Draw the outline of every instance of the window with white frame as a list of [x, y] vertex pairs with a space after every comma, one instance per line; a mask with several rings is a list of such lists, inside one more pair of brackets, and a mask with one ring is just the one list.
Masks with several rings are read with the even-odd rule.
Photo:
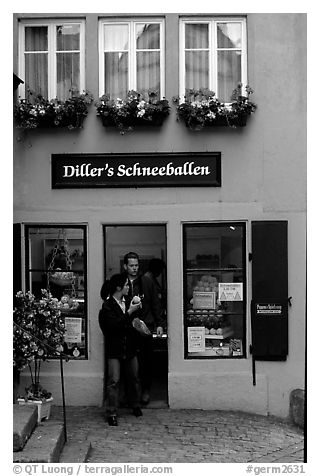
[[164, 58], [163, 35], [164, 25], [163, 20], [145, 20], [128, 20], [118, 21], [104, 20], [100, 22], [100, 78], [99, 95], [109, 94], [111, 98], [124, 98], [129, 90], [135, 90], [141, 93], [146, 93], [150, 90], [158, 91], [161, 98], [164, 94]]
[[48, 99], [58, 98], [64, 100], [70, 97], [72, 91], [82, 92], [85, 88], [84, 79], [84, 21], [73, 21], [46, 21], [34, 20], [32, 21], [22, 21], [20, 25], [19, 46], [19, 75], [24, 81], [23, 88], [25, 92], [20, 95], [27, 97], [29, 90], [34, 94], [39, 94]]
[[214, 91], [219, 99], [224, 102], [230, 101], [232, 93], [238, 83], [247, 84], [246, 26], [246, 20], [242, 18], [232, 18], [194, 19], [181, 19], [180, 24], [180, 96], [183, 97], [187, 89], [208, 89]]

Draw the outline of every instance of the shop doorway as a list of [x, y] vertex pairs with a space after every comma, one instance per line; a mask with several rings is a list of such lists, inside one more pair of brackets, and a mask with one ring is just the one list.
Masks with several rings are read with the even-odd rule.
[[[104, 238], [104, 279], [108, 279], [115, 273], [123, 272], [123, 262], [125, 254], [131, 251], [137, 253], [139, 257], [139, 274], [144, 274], [148, 269], [150, 261], [155, 258], [161, 259], [165, 264], [165, 271], [157, 278], [161, 287], [162, 305], [164, 316], [166, 323], [163, 336], [159, 337], [153, 331], [152, 344], [153, 349], [152, 356], [152, 383], [148, 408], [156, 408], [168, 406], [168, 358], [167, 335], [167, 283], [166, 270], [167, 248], [166, 225], [162, 224], [139, 225], [133, 224], [119, 225], [112, 224], [103, 226]], [[107, 377], [105, 372], [105, 383]]]

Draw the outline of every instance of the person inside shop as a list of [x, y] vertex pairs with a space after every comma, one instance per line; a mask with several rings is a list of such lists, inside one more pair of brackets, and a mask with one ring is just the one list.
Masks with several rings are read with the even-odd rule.
[[139, 343], [139, 351], [138, 355], [140, 379], [141, 383], [141, 402], [145, 405], [149, 404], [152, 380], [153, 368], [153, 338], [152, 333], [155, 332], [158, 336], [162, 337], [164, 323], [161, 291], [161, 287], [157, 279], [161, 274], [165, 268], [164, 262], [159, 259], [151, 259], [147, 272], [143, 275], [139, 275], [139, 255], [134, 252], [128, 252], [124, 258], [124, 268], [128, 276], [130, 288], [127, 298], [129, 302], [135, 295], [141, 297], [142, 308], [139, 314], [139, 318], [144, 321], [150, 331], [150, 335], [138, 335]]
[[133, 296], [138, 296], [143, 299], [143, 294], [141, 278], [142, 277], [139, 271], [139, 255], [135, 252], [129, 251], [124, 257], [124, 265], [123, 263], [124, 270], [127, 275], [129, 282], [129, 292], [126, 298], [126, 302], [130, 302]]
[[128, 295], [129, 289], [128, 276], [124, 273], [114, 275], [102, 285], [100, 295], [104, 302], [99, 313], [99, 324], [105, 338], [105, 349], [107, 361], [108, 378], [107, 381], [107, 397], [106, 418], [109, 426], [118, 426], [119, 393], [120, 389], [120, 377], [124, 378], [128, 395], [128, 399], [134, 415], [138, 417], [143, 415], [139, 405], [140, 393], [140, 388], [137, 353], [137, 333], [133, 327], [132, 322], [141, 306], [141, 303], [135, 303], [131, 301], [126, 305], [125, 297]]
[[165, 269], [165, 265], [164, 261], [158, 258], [150, 259], [147, 272], [141, 278], [143, 291], [142, 310], [142, 320], [145, 322], [152, 335], [144, 337], [140, 336], [139, 343], [139, 352], [138, 356], [140, 372], [140, 376], [142, 391], [142, 403], [145, 405], [149, 403], [153, 372], [153, 334], [155, 333], [158, 337], [162, 337], [166, 323], [165, 318], [164, 292], [158, 279]]

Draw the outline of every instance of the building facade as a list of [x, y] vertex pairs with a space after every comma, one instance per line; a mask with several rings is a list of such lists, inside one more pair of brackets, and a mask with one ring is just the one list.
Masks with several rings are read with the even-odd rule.
[[[65, 300], [66, 338], [65, 351], [71, 357], [64, 365], [66, 400], [69, 405], [102, 405], [105, 379], [104, 342], [98, 323], [101, 285], [106, 278], [122, 269], [124, 253], [134, 251], [140, 255], [142, 272], [154, 256], [166, 262], [166, 272], [161, 281], [164, 290], [167, 327], [163, 340], [155, 338], [155, 384], [163, 401], [172, 408], [232, 409], [288, 417], [290, 391], [304, 387], [305, 362], [306, 238], [306, 45], [306, 15], [249, 13], [225, 16], [213, 14], [182, 15], [178, 14], [57, 14], [14, 14], [14, 73], [23, 81], [15, 92], [15, 101], [22, 97], [34, 102], [35, 94], [66, 101], [71, 90], [90, 91], [94, 99], [81, 128], [53, 127], [14, 127], [14, 186], [15, 288], [30, 289], [35, 293], [48, 285], [53, 294]], [[141, 92], [140, 98], [148, 102], [147, 90], [158, 91], [158, 99], [167, 98], [171, 113], [156, 125], [147, 123], [148, 105], [139, 101], [136, 127], [124, 134], [97, 114], [96, 101], [107, 93], [123, 113], [123, 102], [129, 89]], [[249, 99], [258, 105], [245, 124], [233, 123], [229, 116], [232, 90], [240, 83], [255, 90]], [[200, 131], [186, 126], [182, 116], [177, 121], [177, 107], [183, 103], [186, 89], [191, 93], [189, 120], [206, 107], [209, 90], [215, 91], [220, 103], [206, 112], [206, 124]], [[43, 364], [43, 382], [59, 404], [61, 395], [59, 362], [53, 359]], [[215, 125], [219, 110], [224, 112], [228, 123]], [[21, 376], [22, 388], [28, 378], [27, 372]]]

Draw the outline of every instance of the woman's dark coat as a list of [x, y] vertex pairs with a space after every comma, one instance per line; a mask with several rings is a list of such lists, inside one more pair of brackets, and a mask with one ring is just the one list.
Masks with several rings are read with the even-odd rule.
[[111, 297], [104, 302], [99, 313], [99, 325], [105, 337], [106, 358], [118, 358], [116, 359], [130, 358], [134, 357], [137, 353], [137, 332], [132, 325], [132, 321], [135, 316], [135, 312], [129, 316], [127, 312], [123, 313], [119, 305], [113, 297]]

